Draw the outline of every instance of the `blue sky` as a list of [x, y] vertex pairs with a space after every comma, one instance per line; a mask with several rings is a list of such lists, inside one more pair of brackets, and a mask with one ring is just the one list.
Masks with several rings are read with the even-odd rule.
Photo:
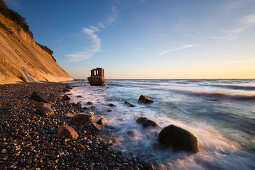
[[255, 0], [249, 0], [77, 0], [73, 1], [67, 0], [34, 0], [5, 0], [8, 6], [18, 12], [26, 18], [34, 35], [35, 40], [51, 48], [58, 63], [74, 78], [87, 78], [92, 68], [101, 67], [105, 68], [106, 78], [255, 78]]

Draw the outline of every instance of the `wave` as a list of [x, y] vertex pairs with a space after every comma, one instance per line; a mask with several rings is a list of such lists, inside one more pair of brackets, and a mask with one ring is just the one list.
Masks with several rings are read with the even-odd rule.
[[202, 85], [205, 86], [209, 86], [218, 87], [231, 89], [238, 90], [254, 91], [255, 91], [255, 86], [249, 86], [235, 85], [219, 85], [213, 84], [211, 85]]
[[202, 91], [192, 90], [178, 89], [162, 87], [144, 86], [142, 87], [158, 90], [164, 90], [174, 92], [186, 94], [190, 95], [203, 96], [209, 96], [213, 97], [230, 99], [241, 100], [255, 100], [255, 94], [239, 94], [231, 93], [224, 91]]

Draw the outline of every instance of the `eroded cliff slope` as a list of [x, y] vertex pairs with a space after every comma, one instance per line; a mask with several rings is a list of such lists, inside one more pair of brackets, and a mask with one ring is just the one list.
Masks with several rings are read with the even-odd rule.
[[33, 39], [30, 35], [26, 32], [16, 23], [0, 14], [0, 84], [21, 82], [24, 81], [26, 82], [31, 81], [50, 81], [55, 82], [72, 80], [69, 74], [62, 69], [55, 61], [50, 54], [43, 50]]

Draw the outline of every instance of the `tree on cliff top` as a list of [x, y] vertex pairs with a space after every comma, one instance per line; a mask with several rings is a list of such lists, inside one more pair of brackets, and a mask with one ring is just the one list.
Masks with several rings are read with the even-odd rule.
[[25, 20], [25, 18], [21, 16], [21, 15], [14, 11], [10, 9], [9, 9], [4, 0], [0, 0], [0, 13], [6, 17], [12, 20], [17, 23], [17, 24], [21, 26], [22, 29], [26, 32], [33, 38], [33, 34]]

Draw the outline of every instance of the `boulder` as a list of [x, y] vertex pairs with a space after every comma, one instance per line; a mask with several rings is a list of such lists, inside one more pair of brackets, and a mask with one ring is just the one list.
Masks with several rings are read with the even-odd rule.
[[136, 106], [126, 101], [123, 103], [127, 105], [130, 107], [134, 107]]
[[47, 95], [41, 93], [36, 91], [35, 91], [31, 94], [30, 99], [31, 99], [38, 102], [42, 102], [46, 103], [47, 101]]
[[87, 102], [87, 105], [93, 105], [93, 103], [91, 102]]
[[150, 104], [148, 103], [153, 103], [152, 99], [148, 96], [141, 95], [138, 100], [139, 103]]
[[63, 126], [58, 127], [58, 134], [59, 136], [63, 136], [67, 138], [72, 138], [70, 139], [75, 140], [77, 139], [79, 135], [78, 134], [75, 130], [75, 129], [70, 126], [66, 125], [61, 125]]
[[93, 124], [90, 124], [89, 128], [90, 126], [90, 130], [95, 131], [101, 131], [101, 126], [96, 123], [91, 123]]
[[37, 109], [37, 113], [40, 115], [50, 116], [54, 116], [55, 114], [52, 109], [53, 108], [47, 107], [40, 107]]
[[140, 117], [135, 121], [139, 124], [140, 124], [145, 128], [151, 127], [155, 127], [160, 126], [158, 124], [153, 121], [148, 119], [144, 117]]
[[106, 124], [106, 120], [104, 118], [100, 118], [96, 123], [99, 125], [105, 125]]
[[74, 116], [74, 118], [77, 122], [81, 124], [85, 124], [92, 123], [94, 120], [95, 119], [94, 114], [93, 112], [88, 112], [84, 113], [79, 113]]
[[67, 93], [65, 92], [70, 92], [70, 89], [64, 88], [63, 87], [62, 92]]
[[166, 126], [168, 127], [163, 128], [159, 134], [159, 140], [161, 143], [174, 148], [185, 151], [195, 153], [199, 152], [199, 145], [198, 141], [197, 136], [186, 130], [171, 124], [172, 125]]
[[113, 107], [115, 107], [115, 105], [111, 103], [109, 104], [108, 105], [108, 106]]
[[62, 100], [65, 100], [68, 101], [72, 99], [66, 95], [65, 94], [62, 98]]

